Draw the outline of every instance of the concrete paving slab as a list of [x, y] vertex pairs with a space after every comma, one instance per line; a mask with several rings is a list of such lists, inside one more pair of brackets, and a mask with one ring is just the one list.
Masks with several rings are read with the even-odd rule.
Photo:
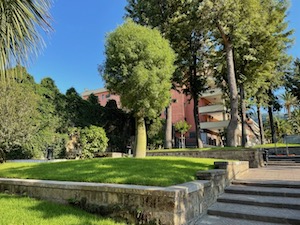
[[251, 169], [240, 177], [240, 179], [247, 180], [254, 180], [275, 181], [296, 181], [300, 182], [300, 166], [266, 166], [268, 167], [259, 168], [255, 168]]
[[193, 223], [189, 224], [190, 225], [276, 225], [276, 224], [278, 225], [278, 223], [273, 223], [257, 221], [230, 218], [213, 216], [209, 215], [205, 215], [204, 217], [200, 218]]

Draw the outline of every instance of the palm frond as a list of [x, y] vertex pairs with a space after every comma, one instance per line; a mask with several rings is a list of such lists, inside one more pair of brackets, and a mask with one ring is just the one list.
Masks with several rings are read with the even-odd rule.
[[43, 30], [47, 33], [52, 30], [50, 23], [51, 19], [49, 11], [52, 1], [50, 0], [0, 0], [0, 75], [2, 79], [6, 79], [7, 74], [6, 73], [8, 69], [17, 64], [26, 64], [31, 57], [38, 54], [44, 45], [43, 39], [39, 33], [39, 30]]

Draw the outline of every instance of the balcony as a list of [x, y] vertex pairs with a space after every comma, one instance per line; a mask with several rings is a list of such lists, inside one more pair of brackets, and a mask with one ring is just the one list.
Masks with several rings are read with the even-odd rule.
[[222, 90], [218, 88], [213, 88], [215, 89], [211, 89], [202, 94], [202, 96], [200, 97], [206, 98], [218, 96], [222, 96]]
[[225, 128], [227, 128], [229, 123], [229, 120], [225, 120], [223, 121], [207, 122], [201, 122], [200, 125], [201, 129], [217, 130]]
[[222, 112], [226, 111], [226, 109], [224, 105], [222, 104], [216, 104], [214, 105], [200, 106], [199, 109], [199, 113], [202, 114], [209, 113]]

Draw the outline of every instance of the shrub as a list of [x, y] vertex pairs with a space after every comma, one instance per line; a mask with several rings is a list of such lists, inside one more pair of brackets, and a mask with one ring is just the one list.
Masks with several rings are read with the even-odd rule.
[[96, 153], [105, 151], [108, 145], [108, 139], [106, 135], [105, 130], [101, 127], [94, 126], [92, 125], [81, 130], [80, 136], [80, 140], [82, 148], [82, 151], [83, 157], [88, 158], [92, 158], [94, 155]]

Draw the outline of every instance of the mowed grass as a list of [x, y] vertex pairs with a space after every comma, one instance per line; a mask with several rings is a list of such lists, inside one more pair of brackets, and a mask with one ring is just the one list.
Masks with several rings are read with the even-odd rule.
[[196, 171], [212, 169], [214, 161], [219, 161], [215, 159], [192, 158], [180, 157], [148, 157], [143, 159], [131, 158], [103, 158], [87, 160], [76, 160], [51, 163], [8, 163], [0, 164], [0, 177], [5, 178], [41, 179], [46, 180], [72, 181], [89, 182], [125, 184], [131, 184], [153, 186], [161, 186], [165, 187], [190, 181], [195, 180]]
[[111, 219], [105, 219], [85, 212], [79, 209], [74, 208], [70, 206], [62, 205], [44, 201], [32, 199], [27, 197], [23, 197], [12, 195], [0, 194], [0, 224], [5, 225], [51, 225], [55, 224], [60, 225], [81, 225], [85, 224], [90, 225], [125, 225], [125, 223], [118, 223]]
[[272, 148], [287, 147], [285, 146], [292, 147], [300, 147], [300, 144], [294, 144], [288, 143], [290, 144], [282, 143], [268, 143], [270, 144], [258, 145], [257, 145], [252, 148]]

